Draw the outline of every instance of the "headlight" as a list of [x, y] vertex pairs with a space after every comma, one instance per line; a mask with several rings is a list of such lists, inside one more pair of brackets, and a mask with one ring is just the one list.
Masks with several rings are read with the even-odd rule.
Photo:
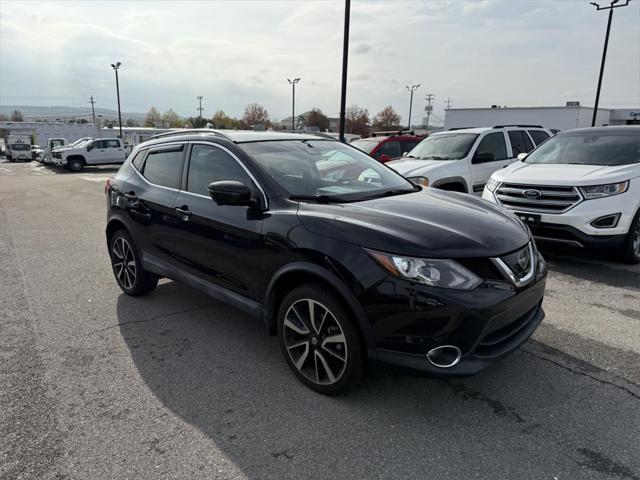
[[418, 176], [416, 177], [408, 177], [408, 180], [417, 185], [423, 186], [424, 187], [428, 187], [429, 185], [429, 179], [426, 177], [422, 176]]
[[491, 177], [488, 181], [485, 186], [490, 192], [494, 192], [500, 183], [500, 182]]
[[627, 191], [629, 186], [629, 181], [627, 181], [611, 184], [593, 186], [579, 187], [586, 200], [587, 199], [593, 199], [615, 195], [623, 193]]
[[411, 281], [431, 286], [445, 288], [464, 290], [471, 290], [480, 284], [482, 280], [472, 273], [454, 261], [443, 259], [428, 259], [400, 256], [367, 250], [380, 266], [394, 276]]

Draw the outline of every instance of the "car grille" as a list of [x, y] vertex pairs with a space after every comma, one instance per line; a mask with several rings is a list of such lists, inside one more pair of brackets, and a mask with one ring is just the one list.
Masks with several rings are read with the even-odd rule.
[[54, 152], [53, 155], [54, 158], [58, 158], [59, 160], [61, 158], [61, 154], [57, 152]]
[[483, 280], [505, 281], [505, 278], [489, 258], [460, 258], [454, 260]]
[[475, 355], [481, 357], [496, 357], [501, 355], [512, 348], [514, 344], [521, 340], [518, 334], [526, 328], [536, 316], [541, 305], [538, 304], [523, 315], [512, 322], [485, 335], [477, 345], [474, 350]]
[[496, 191], [496, 198], [501, 205], [512, 210], [526, 211], [544, 213], [563, 213], [572, 208], [582, 200], [582, 196], [576, 187], [568, 186], [549, 186], [527, 185], [502, 183]]

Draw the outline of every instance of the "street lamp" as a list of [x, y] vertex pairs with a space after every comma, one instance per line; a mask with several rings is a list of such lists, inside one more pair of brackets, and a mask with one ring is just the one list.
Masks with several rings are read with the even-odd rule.
[[300, 81], [300, 78], [295, 78], [294, 80], [288, 79], [287, 78], [288, 81], [292, 86], [293, 97], [292, 102], [292, 130], [295, 130], [295, 88], [296, 84]]
[[121, 139], [123, 138], [122, 133], [121, 111], [120, 104], [119, 87], [118, 70], [121, 65], [121, 62], [117, 62], [116, 64], [111, 64], [111, 65], [115, 72], [116, 81], [117, 95], [118, 110], [119, 128], [119, 138]]
[[410, 91], [410, 104], [409, 113], [408, 124], [407, 129], [410, 130], [411, 117], [412, 113], [412, 108], [413, 94], [416, 89], [420, 86], [420, 84], [416, 84], [411, 86], [406, 86], [407, 90]]
[[613, 9], [626, 6], [629, 4], [629, 0], [626, 0], [627, 3], [615, 5], [621, 0], [611, 0], [609, 7], [601, 7], [598, 3], [590, 2], [590, 4], [596, 7], [597, 11], [604, 10], [609, 10], [608, 22], [607, 26], [600, 70], [595, 101], [594, 110], [592, 120], [592, 127], [595, 127], [597, 113], [599, 104], [599, 100], [604, 69], [608, 45], [609, 36], [611, 27], [612, 19]]

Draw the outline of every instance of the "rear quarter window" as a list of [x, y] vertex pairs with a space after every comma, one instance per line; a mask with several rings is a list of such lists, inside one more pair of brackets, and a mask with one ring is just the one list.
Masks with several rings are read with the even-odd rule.
[[184, 162], [184, 145], [170, 149], [158, 150], [149, 152], [143, 166], [142, 174], [149, 182], [153, 184], [170, 188], [179, 189], [181, 185], [182, 174]]

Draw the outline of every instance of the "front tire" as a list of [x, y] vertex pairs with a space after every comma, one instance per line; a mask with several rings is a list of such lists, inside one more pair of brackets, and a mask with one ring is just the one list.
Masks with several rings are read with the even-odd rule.
[[114, 233], [109, 243], [109, 250], [113, 271], [118, 284], [125, 294], [132, 296], [137, 296], [146, 294], [156, 288], [158, 280], [158, 276], [145, 270], [142, 266], [142, 262], [131, 236], [126, 230], [121, 229]]
[[640, 211], [639, 209], [631, 223], [631, 224], [623, 249], [623, 260], [628, 263], [633, 264], [640, 263]]
[[73, 172], [78, 172], [82, 171], [83, 167], [83, 162], [79, 159], [70, 159], [72, 160], [68, 160], [67, 164], [69, 169]]
[[353, 315], [348, 311], [332, 292], [321, 286], [309, 284], [299, 287], [288, 294], [281, 303], [278, 316], [278, 333], [280, 345], [286, 360], [292, 370], [299, 380], [313, 390], [326, 395], [335, 395], [343, 393], [358, 384], [364, 373], [365, 364], [364, 349], [357, 328], [352, 319]]

